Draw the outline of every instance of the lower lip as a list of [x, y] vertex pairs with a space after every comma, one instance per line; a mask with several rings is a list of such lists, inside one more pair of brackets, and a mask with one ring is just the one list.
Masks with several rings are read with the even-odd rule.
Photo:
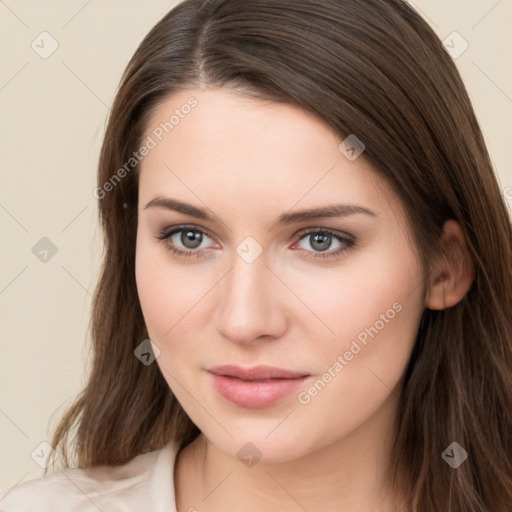
[[213, 383], [216, 390], [226, 399], [237, 406], [254, 409], [265, 408], [275, 403], [301, 386], [307, 378], [307, 376], [290, 379], [272, 379], [256, 381], [247, 381], [235, 378], [211, 374], [213, 378]]

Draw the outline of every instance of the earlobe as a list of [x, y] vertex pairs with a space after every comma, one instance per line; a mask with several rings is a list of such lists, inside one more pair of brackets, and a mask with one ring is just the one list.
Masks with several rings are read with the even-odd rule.
[[430, 288], [425, 303], [426, 307], [433, 310], [440, 310], [448, 308], [458, 303], [466, 294], [470, 288], [474, 278], [474, 265], [463, 234], [459, 224], [454, 219], [449, 219], [444, 224], [441, 239], [442, 252], [430, 276]]

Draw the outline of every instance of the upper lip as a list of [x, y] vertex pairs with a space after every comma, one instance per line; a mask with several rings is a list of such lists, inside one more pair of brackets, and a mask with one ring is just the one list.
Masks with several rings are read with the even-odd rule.
[[302, 372], [297, 372], [275, 367], [261, 365], [250, 368], [244, 368], [234, 365], [223, 365], [208, 369], [208, 372], [221, 376], [235, 377], [244, 380], [257, 380], [277, 378], [286, 379], [290, 379], [303, 377], [308, 375], [310, 375]]

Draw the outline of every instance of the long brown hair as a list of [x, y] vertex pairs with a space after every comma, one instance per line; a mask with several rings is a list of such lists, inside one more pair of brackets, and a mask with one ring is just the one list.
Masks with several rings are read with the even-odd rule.
[[[354, 134], [365, 143], [364, 156], [402, 199], [424, 268], [431, 269], [443, 223], [450, 218], [460, 223], [475, 269], [473, 285], [457, 305], [440, 311], [425, 310], [406, 375], [396, 422], [392, 467], [393, 482], [417, 512], [510, 512], [512, 499], [512, 231], [509, 215], [466, 89], [453, 62], [428, 24], [403, 0], [186, 0], [171, 10], [143, 40], [125, 70], [111, 112], [100, 156], [97, 194], [105, 247], [102, 271], [95, 293], [91, 326], [93, 358], [88, 383], [57, 426], [52, 442], [67, 467], [70, 463], [68, 443], [79, 467], [125, 463], [143, 451], [159, 448], [172, 439], [188, 444], [199, 432], [174, 397], [156, 364], [142, 365], [133, 351], [148, 336], [138, 299], [134, 270], [138, 188], [137, 165], [120, 176], [118, 172], [140, 146], [151, 113], [170, 94], [192, 86], [231, 87], [255, 96], [296, 105], [324, 121], [341, 138]], [[455, 440], [468, 452], [468, 460], [455, 470], [444, 461], [441, 454]]]

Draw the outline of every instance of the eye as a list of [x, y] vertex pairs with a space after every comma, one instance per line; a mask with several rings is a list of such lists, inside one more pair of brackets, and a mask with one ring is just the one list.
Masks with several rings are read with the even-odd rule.
[[[334, 258], [340, 256], [341, 254], [350, 250], [355, 247], [355, 240], [351, 237], [345, 236], [339, 232], [323, 228], [315, 228], [302, 233], [297, 244], [294, 245], [300, 245], [301, 241], [306, 241], [313, 251], [303, 247], [301, 249], [314, 253], [313, 258]], [[334, 241], [339, 244], [337, 249], [325, 252], [331, 247]]]
[[[308, 241], [308, 244], [313, 250], [299, 246], [300, 249], [313, 254], [313, 258], [335, 258], [355, 247], [356, 244], [354, 239], [339, 232], [324, 228], [312, 228], [307, 231], [302, 233], [298, 240], [293, 247], [300, 245], [302, 241]], [[201, 256], [204, 250], [208, 248], [208, 244], [202, 245], [208, 239], [213, 240], [204, 230], [195, 226], [182, 226], [167, 228], [159, 233], [155, 238], [163, 242], [167, 250], [179, 256], [190, 257], [194, 257]], [[334, 250], [326, 251], [332, 246], [333, 241], [340, 245]]]
[[194, 226], [178, 226], [170, 230], [168, 228], [160, 232], [160, 234], [156, 236], [157, 239], [164, 242], [165, 247], [173, 253], [182, 256], [199, 256], [206, 247], [201, 247], [202, 243], [207, 239], [211, 239], [206, 233], [205, 231]]

